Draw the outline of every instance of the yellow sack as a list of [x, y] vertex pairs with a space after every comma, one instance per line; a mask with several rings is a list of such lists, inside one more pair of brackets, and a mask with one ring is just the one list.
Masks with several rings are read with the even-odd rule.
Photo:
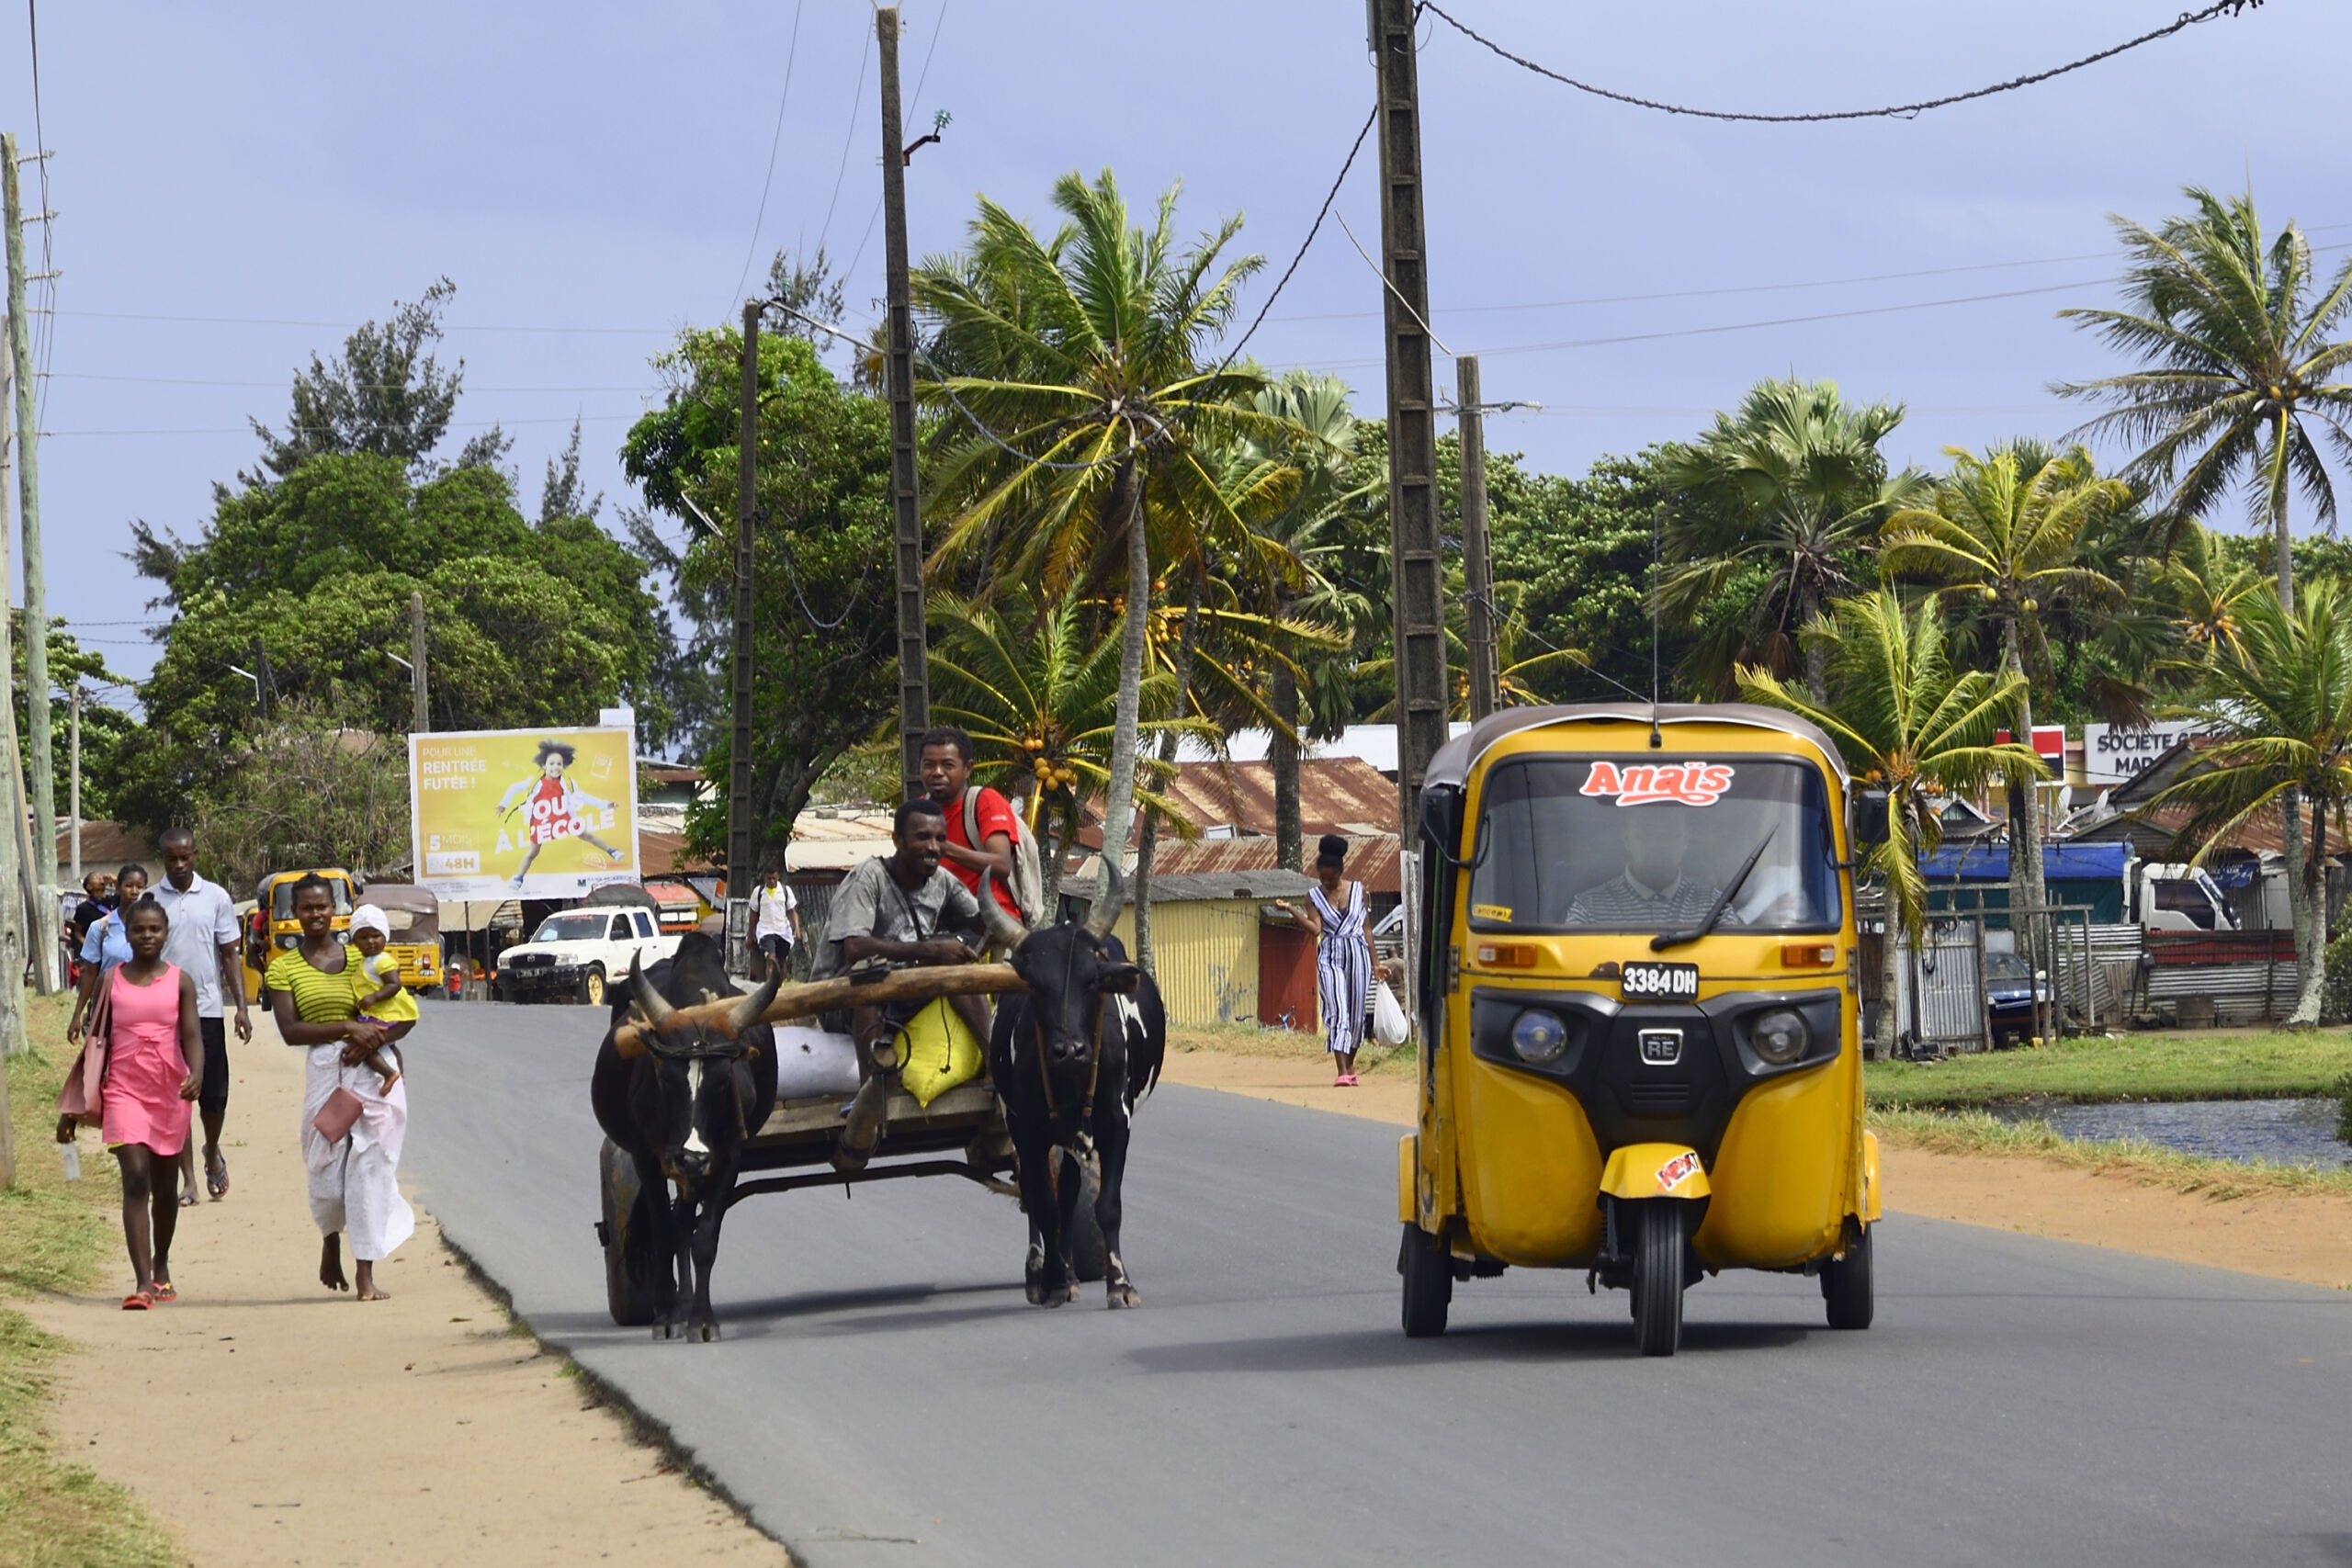
[[919, 1105], [926, 1108], [939, 1095], [978, 1077], [984, 1063], [981, 1046], [967, 1025], [944, 998], [935, 998], [901, 1030], [898, 1046], [904, 1065], [900, 1076], [903, 1086]]

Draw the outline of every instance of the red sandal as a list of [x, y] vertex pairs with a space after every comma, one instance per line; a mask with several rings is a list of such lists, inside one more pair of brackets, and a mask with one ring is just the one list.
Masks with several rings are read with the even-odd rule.
[[153, 1301], [150, 1293], [143, 1292], [135, 1292], [122, 1299], [121, 1311], [148, 1311], [153, 1309]]

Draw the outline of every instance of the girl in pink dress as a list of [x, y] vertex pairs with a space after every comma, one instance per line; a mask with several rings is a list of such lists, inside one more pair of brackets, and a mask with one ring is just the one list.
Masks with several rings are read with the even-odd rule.
[[102, 1139], [120, 1164], [124, 1230], [138, 1288], [123, 1303], [124, 1310], [142, 1310], [175, 1299], [168, 1258], [177, 1222], [175, 1163], [190, 1134], [191, 1104], [200, 1094], [203, 1066], [196, 990], [191, 977], [160, 958], [169, 925], [161, 906], [147, 897], [131, 908], [124, 922], [132, 957], [105, 976], [111, 1016], [101, 1111]]

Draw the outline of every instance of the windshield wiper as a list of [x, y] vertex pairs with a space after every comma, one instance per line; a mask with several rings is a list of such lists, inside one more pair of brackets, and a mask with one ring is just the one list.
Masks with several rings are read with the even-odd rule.
[[1660, 952], [1698, 941], [1711, 931], [1738, 893], [1777, 831], [1776, 824], [1748, 854], [1734, 879], [1719, 896], [1706, 916], [1697, 927], [1683, 931], [1660, 933], [1652, 939], [1650, 945], [1653, 952]]

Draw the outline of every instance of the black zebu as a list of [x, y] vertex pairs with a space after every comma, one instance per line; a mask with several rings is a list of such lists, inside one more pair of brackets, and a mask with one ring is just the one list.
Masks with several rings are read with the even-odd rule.
[[[1143, 1304], [1125, 1270], [1120, 1249], [1123, 1179], [1132, 1113], [1159, 1076], [1165, 1050], [1165, 1012], [1156, 983], [1129, 961], [1111, 929], [1124, 898], [1123, 877], [1106, 858], [1106, 887], [1086, 920], [1028, 931], [1001, 908], [985, 872], [978, 897], [988, 935], [1025, 983], [1026, 994], [1007, 995], [997, 1011], [989, 1044], [989, 1067], [1005, 1117], [1031, 1231], [1025, 1281], [1030, 1302], [1050, 1307], [1076, 1298], [1079, 1287], [1071, 1258], [1071, 1233], [1081, 1188], [1079, 1167], [1091, 1156], [1100, 1159], [1095, 1214], [1105, 1244], [1107, 1306], [1118, 1308]], [[1055, 1154], [1067, 1152], [1057, 1179]]]
[[[780, 975], [737, 1004], [724, 1031], [671, 1021], [675, 1009], [742, 994], [728, 978], [718, 943], [696, 931], [683, 937], [674, 958], [656, 964], [650, 974], [632, 970], [628, 992], [617, 1001], [592, 1075], [592, 1100], [597, 1122], [633, 1162], [638, 1179], [636, 1207], [623, 1231], [634, 1265], [657, 1282], [657, 1337], [719, 1337], [708, 1291], [723, 1219], [741, 1167], [743, 1137], [767, 1122], [776, 1099], [777, 1066], [771, 1027], [755, 1021], [776, 995]], [[615, 1038], [633, 1005], [644, 1024], [637, 1050], [624, 1055]]]

